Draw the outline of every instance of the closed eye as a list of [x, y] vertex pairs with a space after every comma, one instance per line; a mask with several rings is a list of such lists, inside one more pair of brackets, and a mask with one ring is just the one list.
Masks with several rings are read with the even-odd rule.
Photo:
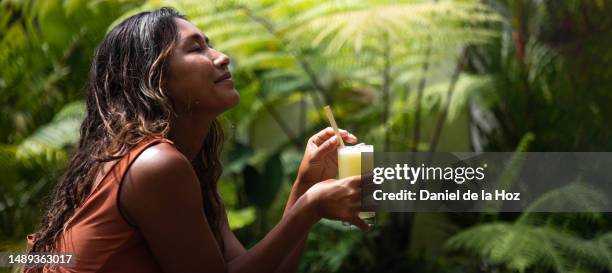
[[203, 49], [203, 47], [202, 47], [198, 45], [198, 46], [195, 47], [190, 50], [190, 52], [201, 52]]
[[206, 35], [205, 37], [205, 41], [209, 48], [214, 48], [209, 39]]
[[186, 39], [191, 43], [192, 47], [188, 49], [188, 52], [201, 52], [205, 51], [209, 48], [213, 48], [209, 41], [208, 37], [201, 35], [196, 33], [191, 35], [187, 38]]

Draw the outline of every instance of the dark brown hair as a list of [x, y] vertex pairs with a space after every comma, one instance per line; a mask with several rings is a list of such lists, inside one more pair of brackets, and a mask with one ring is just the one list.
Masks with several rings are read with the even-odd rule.
[[[102, 163], [121, 158], [141, 141], [154, 136], [167, 137], [171, 125], [170, 120], [175, 113], [172, 102], [163, 89], [168, 69], [167, 59], [178, 40], [178, 31], [175, 18], [185, 18], [172, 8], [162, 8], [149, 12], [143, 12], [127, 18], [110, 31], [97, 49], [92, 63], [86, 88], [86, 117], [81, 126], [79, 143], [66, 171], [59, 179], [43, 217], [39, 228], [34, 234], [34, 243], [30, 252], [53, 251], [55, 242], [63, 230], [64, 226], [91, 191], [94, 178], [100, 170]], [[220, 155], [224, 139], [222, 127], [216, 119], [212, 125], [202, 147], [192, 165], [199, 179], [203, 200], [203, 206], [208, 222], [222, 250], [224, 248], [220, 233], [222, 201], [217, 191], [217, 183], [222, 171]]]

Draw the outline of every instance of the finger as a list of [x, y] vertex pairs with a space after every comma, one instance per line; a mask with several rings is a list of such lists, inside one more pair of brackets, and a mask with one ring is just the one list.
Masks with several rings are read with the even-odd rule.
[[352, 144], [357, 143], [358, 140], [356, 136], [347, 132], [345, 135], [343, 135], [341, 134], [344, 141]]
[[365, 221], [361, 219], [357, 216], [353, 216], [348, 222], [349, 222], [354, 225], [361, 229], [363, 232], [368, 231], [370, 227], [369, 226]]
[[[320, 145], [330, 138], [336, 135], [332, 127], [328, 127], [324, 129], [315, 134], [311, 139], [313, 143], [317, 145], [317, 146]], [[343, 140], [350, 140], [351, 138], [349, 132], [345, 130], [341, 129], [339, 129], [340, 135], [342, 136]]]
[[319, 145], [320, 145], [325, 141], [331, 137], [335, 135], [332, 127], [326, 127], [326, 128], [320, 131], [311, 137], [311, 140], [314, 144]]
[[348, 195], [350, 198], [359, 197], [361, 196], [362, 191], [360, 187], [356, 187], [352, 189], [348, 192]]
[[356, 176], [352, 176], [344, 178], [343, 178], [349, 187], [358, 187], [360, 186], [362, 182], [362, 178], [361, 175], [354, 175]]
[[337, 151], [336, 150], [338, 145], [339, 145], [338, 139], [335, 135], [323, 143], [316, 148], [313, 153], [312, 160], [319, 160], [321, 159], [331, 152]]

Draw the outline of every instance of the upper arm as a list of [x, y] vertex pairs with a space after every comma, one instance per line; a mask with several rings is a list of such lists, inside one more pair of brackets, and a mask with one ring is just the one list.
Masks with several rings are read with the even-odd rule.
[[189, 161], [170, 144], [159, 144], [148, 148], [136, 159], [126, 174], [124, 179], [120, 197], [122, 206], [134, 224], [138, 226], [156, 259], [165, 272], [195, 272], [202, 271], [204, 267], [211, 272], [223, 272], [225, 268], [225, 263], [213, 235], [204, 213], [199, 183]]

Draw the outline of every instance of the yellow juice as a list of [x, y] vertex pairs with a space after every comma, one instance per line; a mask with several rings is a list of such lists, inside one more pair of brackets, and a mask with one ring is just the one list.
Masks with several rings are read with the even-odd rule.
[[[362, 161], [361, 152], [373, 152], [373, 145], [357, 145], [355, 146], [344, 146], [338, 148], [338, 174], [339, 178], [343, 178], [356, 175], [362, 175]], [[359, 217], [363, 219], [370, 218], [375, 216], [375, 212], [360, 212]], [[373, 163], [371, 162], [365, 162], [368, 163], [365, 167], [363, 171], [366, 172], [371, 170]]]

